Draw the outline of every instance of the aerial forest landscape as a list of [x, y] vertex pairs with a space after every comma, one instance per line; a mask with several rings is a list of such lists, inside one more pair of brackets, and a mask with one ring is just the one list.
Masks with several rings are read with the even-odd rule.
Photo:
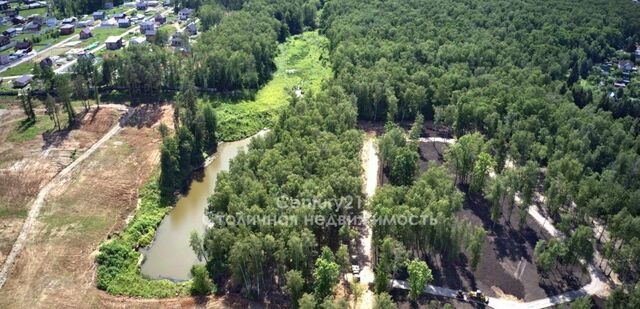
[[512, 309], [640, 309], [640, 0], [155, 0], [0, 0], [0, 308], [295, 308], [304, 309], [479, 308]]

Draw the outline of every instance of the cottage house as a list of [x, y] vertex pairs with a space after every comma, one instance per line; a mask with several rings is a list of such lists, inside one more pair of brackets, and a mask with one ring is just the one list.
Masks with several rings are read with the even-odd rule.
[[178, 13], [180, 21], [181, 20], [186, 20], [190, 18], [193, 13], [193, 10], [188, 8], [182, 8]]
[[109, 27], [116, 27], [117, 25], [117, 24], [116, 20], [112, 18], [113, 19], [106, 20], [100, 23], [100, 27], [104, 28]]
[[142, 21], [144, 22], [140, 23], [140, 32], [142, 33], [146, 33], [146, 31], [151, 30], [155, 30], [155, 23], [152, 21]]
[[117, 13], [113, 15], [113, 18], [117, 20], [119, 19], [123, 19], [127, 17], [127, 14], [125, 13]]
[[11, 63], [12, 61], [11, 57], [8, 55], [0, 55], [0, 65], [5, 65]]
[[195, 23], [193, 21], [186, 26], [186, 31], [191, 35], [196, 35], [197, 33], [197, 27]]
[[121, 28], [127, 28], [131, 26], [131, 23], [129, 19], [127, 18], [121, 18], [123, 19], [118, 19], [118, 27]]
[[0, 10], [8, 10], [9, 8], [9, 2], [7, 1], [0, 1]]
[[148, 41], [153, 41], [155, 38], [157, 34], [157, 30], [148, 30], [144, 33], [147, 40]]
[[94, 22], [93, 19], [88, 19], [90, 20], [83, 20], [79, 22], [78, 23], [78, 27], [82, 28], [87, 27], [93, 26]]
[[155, 22], [159, 24], [163, 24], [166, 23], [166, 17], [161, 14], [157, 14], [154, 18]]
[[144, 1], [140, 1], [136, 3], [136, 9], [141, 11], [145, 11], [148, 7], [146, 2]]
[[104, 9], [113, 9], [114, 7], [114, 6], [113, 2], [105, 2], [104, 5]]
[[24, 16], [17, 15], [12, 18], [12, 23], [15, 25], [19, 24], [23, 24], [27, 22], [26, 18], [22, 17]]
[[102, 20], [106, 18], [106, 15], [104, 11], [97, 11], [93, 13], [92, 16], [94, 20]]
[[42, 16], [38, 14], [33, 14], [27, 17], [28, 22], [32, 22], [37, 24], [40, 25], [44, 25], [45, 23], [45, 18]]
[[92, 32], [90, 28], [85, 28], [80, 32], [80, 36], [79, 34], [81, 40], [85, 40], [91, 38], [93, 36]]
[[145, 37], [133, 37], [135, 38], [131, 38], [129, 42], [130, 45], [141, 45], [147, 42]]
[[622, 60], [618, 62], [618, 68], [623, 72], [630, 72], [632, 71], [634, 67], [633, 62], [632, 62], [628, 60]]
[[19, 14], [18, 11], [14, 9], [9, 9], [11, 10], [7, 10], [4, 12], [6, 17], [12, 18], [18, 15]]
[[33, 45], [31, 41], [24, 40], [22, 41], [16, 42], [16, 44], [14, 48], [17, 51], [23, 51], [23, 53], [28, 53], [32, 51], [32, 47]]
[[58, 24], [58, 20], [54, 17], [49, 17], [51, 18], [47, 18], [46, 23], [47, 27], [48, 27], [52, 28], [57, 26]]
[[117, 50], [121, 48], [122, 48], [123, 44], [122, 42], [122, 38], [114, 36], [111, 36], [105, 41], [106, 47], [109, 50]]
[[17, 29], [13, 28], [9, 28], [3, 32], [3, 35], [10, 37], [13, 37], [17, 35]]
[[66, 35], [73, 34], [75, 31], [75, 26], [72, 24], [63, 24], [60, 28], [60, 34], [62, 35]]
[[3, 36], [0, 36], [0, 47], [6, 46], [7, 45], [11, 43], [11, 41], [9, 37], [5, 35], [1, 35]]
[[23, 28], [23, 32], [39, 32], [41, 29], [41, 25], [33, 22], [30, 22]]
[[77, 22], [77, 18], [75, 17], [68, 17], [70, 18], [66, 18], [62, 20], [62, 24], [70, 24], [75, 26]]
[[46, 59], [41, 60], [39, 64], [40, 68], [44, 69], [52, 67], [54, 63], [53, 59], [49, 57], [44, 58]]
[[33, 77], [29, 75], [24, 75], [18, 78], [13, 81], [13, 87], [16, 88], [23, 88], [30, 84], [33, 79]]

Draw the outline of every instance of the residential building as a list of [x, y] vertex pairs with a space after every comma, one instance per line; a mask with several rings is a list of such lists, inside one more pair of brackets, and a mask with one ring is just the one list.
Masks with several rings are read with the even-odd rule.
[[41, 25], [33, 22], [29, 22], [24, 28], [23, 26], [23, 32], [39, 32], [41, 29]]
[[197, 27], [195, 23], [193, 22], [192, 22], [187, 25], [185, 30], [191, 35], [196, 35], [197, 33]]
[[7, 1], [0, 1], [0, 10], [8, 10], [9, 8], [9, 2]]
[[32, 51], [32, 47], [33, 45], [31, 41], [23, 40], [24, 41], [20, 41], [16, 42], [16, 44], [14, 48], [17, 51], [21, 50], [25, 52], [23, 53], [28, 53]]
[[172, 5], [172, 1], [170, 0], [164, 0], [163, 2], [163, 6], [168, 7], [166, 6], [170, 6]]
[[15, 25], [19, 24], [23, 24], [27, 22], [26, 18], [22, 17], [24, 16], [17, 15], [13, 17], [12, 18], [12, 23]]
[[8, 55], [0, 55], [0, 65], [4, 65], [8, 64], [12, 62], [11, 57]]
[[33, 77], [28, 75], [24, 75], [18, 78], [13, 81], [13, 87], [16, 88], [23, 88], [30, 84], [33, 79]]
[[75, 26], [72, 24], [64, 24], [59, 28], [61, 36], [62, 35], [66, 35], [73, 34], [75, 31]]
[[122, 38], [120, 37], [115, 36], [111, 36], [105, 41], [106, 47], [109, 50], [117, 50], [123, 47], [123, 45]]
[[130, 45], [141, 45], [147, 42], [145, 37], [133, 37], [135, 38], [131, 38], [129, 42]]
[[93, 36], [92, 32], [90, 28], [85, 28], [80, 32], [80, 36], [79, 34], [81, 40], [85, 40], [91, 38]]
[[94, 20], [102, 20], [106, 18], [106, 13], [103, 11], [97, 11], [93, 13], [92, 16]]
[[117, 13], [113, 15], [113, 18], [117, 20], [126, 18], [127, 16], [127, 14], [125, 13]]
[[41, 60], [39, 64], [40, 68], [44, 69], [46, 68], [50, 68], [53, 66], [54, 62], [52, 58], [48, 57], [44, 58], [46, 59]]
[[47, 18], [46, 22], [47, 26], [48, 27], [52, 28], [57, 26], [58, 24], [58, 20], [54, 17], [49, 17], [51, 18]]
[[104, 9], [113, 9], [114, 7], [114, 6], [113, 2], [105, 2], [104, 5]]
[[9, 37], [5, 35], [1, 35], [3, 36], [0, 36], [0, 47], [6, 46], [7, 45], [11, 43], [11, 41]]
[[144, 33], [147, 40], [148, 41], [153, 41], [155, 38], [157, 34], [157, 30], [149, 30]]
[[17, 34], [17, 30], [14, 28], [9, 28], [3, 32], [3, 35], [10, 37], [15, 37]]
[[109, 27], [116, 27], [118, 25], [116, 20], [112, 18], [101, 22], [100, 27], [104, 28]]
[[161, 14], [157, 14], [154, 19], [156, 23], [161, 24], [165, 24], [167, 19], [166, 18], [166, 17]]
[[182, 47], [183, 45], [183, 35], [181, 32], [177, 32], [173, 34], [171, 38], [171, 46], [176, 47]]
[[93, 19], [88, 19], [90, 20], [83, 20], [79, 22], [78, 23], [78, 27], [82, 28], [87, 27], [93, 26], [94, 22]]
[[140, 23], [140, 32], [142, 33], [146, 33], [146, 31], [151, 30], [155, 30], [155, 23], [152, 21], [142, 21], [144, 22]]
[[75, 26], [77, 23], [77, 18], [75, 17], [68, 17], [70, 18], [66, 18], [62, 20], [62, 24], [70, 24]]
[[121, 28], [129, 28], [131, 25], [131, 21], [127, 18], [121, 18], [123, 19], [118, 19], [118, 27]]
[[146, 1], [140, 1], [136, 3], [136, 9], [141, 11], [145, 11], [148, 7]]
[[189, 8], [182, 8], [178, 13], [180, 21], [181, 20], [186, 20], [190, 18], [193, 13], [193, 10]]

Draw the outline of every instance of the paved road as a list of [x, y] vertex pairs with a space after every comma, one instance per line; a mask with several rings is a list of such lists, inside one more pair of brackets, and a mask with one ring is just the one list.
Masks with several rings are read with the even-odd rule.
[[14, 243], [11, 251], [5, 261], [0, 273], [0, 289], [3, 286], [14, 265], [16, 259], [26, 244], [29, 234], [42, 208], [45, 204], [45, 200], [51, 191], [51, 190], [68, 181], [72, 171], [82, 162], [94, 153], [101, 146], [117, 133], [124, 127], [121, 126], [132, 113], [134, 109], [130, 109], [128, 113], [122, 117], [119, 123], [115, 125], [99, 140], [95, 143], [87, 150], [61, 171], [41, 189], [33, 203], [27, 217], [24, 222], [19, 235]]

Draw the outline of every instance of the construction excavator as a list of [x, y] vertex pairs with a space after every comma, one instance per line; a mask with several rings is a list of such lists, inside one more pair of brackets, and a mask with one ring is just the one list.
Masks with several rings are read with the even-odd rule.
[[489, 301], [488, 297], [481, 292], [481, 290], [475, 290], [477, 291], [472, 291], [468, 293], [468, 296], [470, 300], [476, 301], [484, 304], [488, 304], [490, 302]]
[[458, 290], [456, 294], [456, 298], [461, 301], [477, 302], [478, 303], [484, 304], [488, 304], [489, 300], [487, 296], [482, 293], [481, 290], [472, 291], [467, 293], [463, 292], [462, 290]]

